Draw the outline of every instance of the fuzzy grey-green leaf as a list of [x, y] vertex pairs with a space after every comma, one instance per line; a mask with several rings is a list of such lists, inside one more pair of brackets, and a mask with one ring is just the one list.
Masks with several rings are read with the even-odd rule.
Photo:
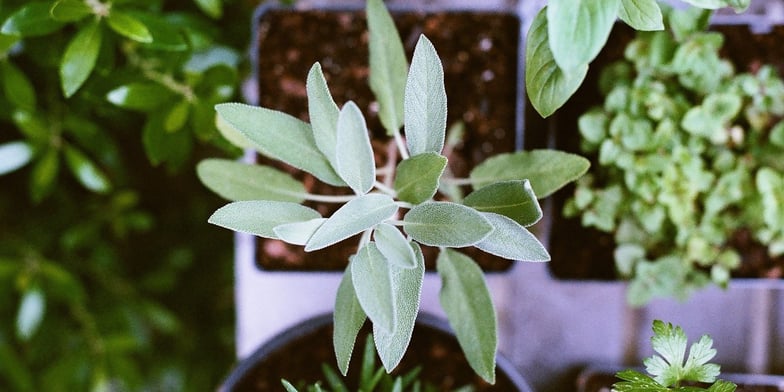
[[379, 117], [388, 134], [392, 134], [400, 129], [403, 123], [403, 108], [408, 65], [402, 43], [399, 34], [389, 13], [381, 0], [367, 0], [367, 13], [369, 36], [369, 63], [370, 67], [369, 84], [379, 104]]
[[306, 192], [304, 186], [288, 174], [268, 166], [251, 165], [224, 159], [211, 158], [201, 161], [197, 166], [197, 174], [202, 183], [214, 192], [224, 198], [232, 201], [247, 200], [260, 200], [285, 201], [299, 203], [304, 200], [302, 195]]
[[365, 120], [360, 110], [354, 102], [348, 101], [341, 110], [338, 116], [336, 142], [337, 163], [336, 170], [341, 177], [352, 189], [357, 194], [365, 194], [371, 190], [375, 181], [375, 161]]
[[311, 68], [308, 74], [306, 85], [306, 90], [308, 98], [308, 108], [311, 125], [315, 141], [317, 146], [335, 169], [337, 166], [337, 154], [336, 150], [337, 138], [337, 126], [340, 110], [332, 98], [322, 71], [321, 65], [317, 62]]
[[443, 68], [439, 57], [431, 42], [423, 35], [421, 35], [415, 49], [405, 89], [404, 113], [406, 141], [409, 152], [413, 156], [428, 152], [439, 153], [443, 150], [446, 128], [447, 104], [447, 98], [445, 90]]
[[387, 259], [391, 263], [404, 268], [414, 268], [416, 265], [416, 258], [410, 243], [397, 228], [389, 224], [383, 223], [376, 226], [373, 236], [379, 250]]
[[375, 193], [370, 193], [353, 199], [335, 211], [310, 239], [305, 247], [305, 251], [312, 251], [324, 248], [368, 229], [388, 219], [394, 215], [398, 208], [393, 199], [387, 195]]
[[463, 202], [464, 204], [481, 212], [488, 212], [500, 214], [515, 220], [519, 224], [525, 226], [529, 226], [537, 222], [542, 216], [542, 210], [539, 204], [536, 196], [528, 180], [513, 180], [499, 182], [491, 184], [477, 190], [466, 196]]
[[274, 227], [273, 231], [277, 237], [287, 243], [304, 246], [311, 237], [326, 220], [326, 218], [317, 218], [310, 220], [297, 222], [285, 223]]
[[524, 227], [515, 221], [505, 216], [492, 213], [484, 213], [484, 215], [494, 227], [493, 233], [484, 240], [474, 245], [479, 249], [491, 254], [511, 260], [538, 262], [546, 261], [550, 261], [550, 256], [545, 248], [537, 238]]
[[390, 273], [389, 263], [372, 241], [360, 249], [351, 262], [351, 275], [357, 298], [363, 309], [374, 325], [390, 333], [394, 333], [397, 313]]
[[334, 323], [333, 338], [333, 344], [339, 369], [344, 376], [347, 374], [351, 357], [354, 347], [357, 335], [366, 319], [366, 315], [362, 309], [356, 295], [351, 273], [351, 264], [345, 270], [337, 291], [334, 311], [333, 316]]
[[264, 238], [279, 239], [274, 231], [275, 227], [281, 224], [316, 219], [322, 217], [317, 211], [296, 203], [277, 201], [250, 200], [252, 201], [239, 201], [228, 204], [215, 211], [207, 222], [236, 231], [253, 234]]
[[449, 202], [428, 202], [413, 207], [404, 217], [404, 229], [414, 240], [425, 245], [449, 247], [464, 247], [473, 245], [483, 240], [493, 231], [493, 227], [481, 213], [467, 206]]
[[439, 181], [447, 165], [447, 159], [441, 155], [436, 153], [428, 152], [405, 159], [398, 164], [397, 171], [394, 182], [394, 188], [399, 199], [414, 204], [419, 204], [432, 198], [438, 190], [439, 185]]

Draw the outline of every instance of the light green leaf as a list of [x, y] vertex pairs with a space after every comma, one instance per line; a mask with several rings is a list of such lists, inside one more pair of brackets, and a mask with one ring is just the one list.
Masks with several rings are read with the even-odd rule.
[[411, 246], [411, 242], [407, 240], [400, 230], [393, 226], [385, 223], [382, 223], [376, 226], [373, 236], [377, 247], [389, 262], [403, 268], [412, 268], [416, 267], [416, 260], [414, 252]]
[[440, 295], [440, 302], [463, 350], [469, 363], [476, 373], [491, 384], [495, 382], [495, 358], [497, 346], [497, 334], [496, 315], [490, 294], [486, 285], [482, 271], [476, 263], [468, 257], [454, 250], [444, 248], [439, 255], [437, 262], [437, 270], [441, 278], [442, 284]]
[[336, 146], [336, 170], [341, 177], [352, 189], [357, 194], [365, 194], [371, 190], [375, 181], [375, 161], [365, 120], [360, 110], [352, 100], [344, 105], [339, 114], [337, 125]]
[[286, 392], [299, 392], [290, 382], [284, 379], [281, 379], [281, 382]]
[[300, 222], [285, 223], [274, 227], [273, 230], [279, 239], [291, 244], [304, 246], [312, 236], [321, 226], [326, 220], [326, 218], [318, 218], [316, 219]]
[[397, 321], [395, 330], [391, 334], [374, 325], [373, 335], [379, 356], [385, 368], [389, 372], [397, 366], [405, 353], [410, 341], [419, 309], [422, 287], [425, 270], [424, 257], [418, 244], [410, 243], [415, 254], [416, 264], [415, 268], [402, 268], [393, 264], [389, 264], [390, 274], [397, 314]]
[[382, 253], [378, 250], [374, 242], [370, 242], [358, 251], [351, 261], [351, 275], [357, 298], [364, 312], [372, 322], [374, 326], [390, 333], [394, 332], [397, 320], [396, 306], [390, 273], [389, 264]]
[[472, 170], [470, 178], [475, 188], [483, 187], [491, 183], [500, 181], [528, 179], [536, 195], [540, 199], [548, 196], [566, 184], [582, 176], [589, 169], [590, 161], [578, 155], [555, 150], [532, 150], [498, 155], [486, 160]]
[[320, 65], [317, 61], [311, 68], [308, 74], [306, 85], [306, 89], [308, 97], [308, 105], [309, 115], [315, 141], [318, 148], [327, 158], [333, 168], [337, 168], [337, 153], [336, 149], [337, 141], [337, 126], [340, 110], [332, 98]]
[[51, 7], [50, 11], [51, 17], [55, 20], [66, 23], [78, 21], [91, 14], [92, 14], [92, 10], [84, 0], [57, 0]]
[[0, 29], [0, 33], [10, 35], [28, 37], [46, 35], [58, 30], [65, 24], [52, 18], [50, 12], [51, 2], [46, 2], [29, 2], [11, 14], [5, 21]]
[[123, 85], [112, 90], [106, 95], [107, 100], [113, 104], [126, 109], [148, 111], [157, 109], [164, 103], [169, 102], [175, 97], [168, 89], [156, 83], [148, 82], [135, 82]]
[[98, 22], [94, 21], [80, 29], [67, 46], [60, 65], [60, 75], [63, 92], [66, 98], [72, 96], [83, 84], [87, 79], [95, 66], [100, 51], [101, 41], [101, 29]]
[[32, 338], [40, 326], [45, 314], [46, 306], [45, 294], [39, 287], [32, 287], [25, 291], [22, 297], [19, 307], [16, 320], [16, 333], [20, 340], [27, 341]]
[[66, 163], [70, 170], [82, 185], [86, 188], [94, 192], [103, 194], [111, 191], [111, 185], [108, 178], [100, 170], [90, 159], [78, 150], [67, 145], [64, 150]]
[[222, 0], [194, 0], [197, 5], [203, 12], [209, 16], [214, 19], [219, 19], [222, 15], [223, 8], [222, 5]]
[[[227, 122], [218, 114], [214, 112], [210, 104], [209, 109], [210, 116], [214, 116], [214, 121], [215, 127], [223, 137], [230, 143], [236, 147], [243, 149], [253, 149], [254, 144]], [[196, 113], [201, 113], [201, 105], [197, 105]]]
[[231, 201], [248, 200], [258, 200], [285, 201], [298, 203], [303, 202], [306, 191], [303, 185], [288, 174], [268, 166], [246, 164], [229, 160], [212, 158], [201, 161], [197, 166], [197, 174], [202, 183], [214, 192]]
[[335, 306], [333, 316], [334, 321], [333, 340], [333, 344], [339, 369], [344, 376], [347, 374], [352, 353], [354, 348], [357, 335], [366, 319], [366, 315], [362, 309], [356, 295], [351, 273], [351, 264], [346, 269], [337, 290]]
[[14, 141], [0, 144], [0, 176], [14, 171], [29, 163], [33, 156], [32, 148], [25, 142], [21, 141]]
[[368, 229], [390, 218], [397, 212], [398, 208], [393, 199], [385, 194], [372, 193], [360, 196], [350, 201], [338, 209], [321, 227], [312, 237], [305, 247], [305, 251], [312, 251], [324, 248]]
[[0, 55], [7, 55], [7, 52], [13, 48], [14, 48], [21, 39], [21, 37], [13, 35], [9, 35], [0, 33]]
[[187, 100], [183, 99], [171, 106], [165, 116], [163, 124], [165, 131], [171, 133], [176, 132], [183, 128], [187, 122], [190, 109], [190, 104]]
[[253, 234], [264, 238], [279, 239], [274, 232], [274, 227], [287, 223], [316, 219], [322, 217], [318, 212], [310, 208], [295, 203], [278, 201], [264, 201], [255, 200], [251, 201], [239, 201], [228, 204], [214, 212], [209, 219], [209, 223], [236, 231]]
[[474, 245], [475, 247], [488, 253], [511, 260], [535, 262], [550, 261], [550, 256], [545, 248], [537, 238], [524, 227], [515, 221], [505, 216], [492, 213], [484, 213], [485, 218], [493, 225], [494, 229], [491, 235], [484, 240]]
[[419, 204], [432, 198], [438, 190], [439, 185], [439, 181], [447, 165], [447, 159], [439, 154], [430, 152], [417, 155], [401, 161], [398, 165], [394, 182], [394, 188], [399, 199], [414, 204]]
[[153, 49], [171, 51], [182, 51], [189, 50], [190, 47], [182, 29], [168, 20], [164, 14], [138, 11], [125, 12], [143, 24], [147, 29], [152, 38], [151, 42], [148, 43], [144, 46]]
[[444, 85], [443, 67], [436, 51], [432, 44], [425, 36], [421, 35], [415, 49], [405, 89], [404, 113], [406, 142], [411, 155], [415, 156], [427, 152], [440, 153], [444, 146], [446, 127], [447, 105], [447, 98]]
[[216, 111], [223, 119], [253, 143], [256, 149], [261, 153], [272, 158], [277, 159], [314, 175], [326, 183], [337, 186], [346, 185], [343, 181], [335, 172], [326, 158], [317, 147], [311, 128], [308, 124], [287, 114], [269, 109], [236, 103], [216, 104]]
[[542, 117], [548, 117], [565, 103], [577, 90], [587, 74], [588, 65], [586, 64], [572, 71], [565, 71], [559, 67], [554, 58], [549, 45], [547, 16], [544, 8], [535, 18], [530, 28], [527, 36], [525, 73], [527, 94], [533, 106]]
[[36, 95], [32, 84], [26, 75], [13, 64], [9, 61], [0, 61], [0, 79], [2, 82], [2, 88], [8, 101], [20, 109], [31, 112], [35, 110], [36, 104]]
[[130, 15], [116, 10], [112, 10], [107, 19], [109, 27], [117, 33], [132, 40], [143, 43], [149, 43], [153, 41], [153, 37], [148, 29], [141, 21]]
[[636, 30], [649, 31], [664, 30], [663, 16], [657, 0], [621, 0], [618, 15], [620, 19]]
[[449, 202], [427, 202], [414, 207], [404, 216], [404, 230], [415, 240], [425, 245], [444, 247], [463, 247], [473, 245], [483, 240], [493, 231], [493, 227], [487, 219], [479, 212], [467, 206]]
[[43, 200], [52, 190], [56, 182], [58, 171], [59, 173], [60, 162], [58, 152], [56, 149], [50, 147], [36, 163], [33, 167], [31, 175], [31, 193], [32, 199], [36, 202]]
[[514, 220], [521, 225], [525, 226], [529, 226], [537, 222], [542, 216], [542, 211], [535, 194], [528, 180], [514, 180], [510, 181], [504, 181], [485, 186], [473, 192], [466, 197], [462, 203], [481, 212], [489, 212], [504, 215]]
[[398, 32], [393, 21], [382, 0], [367, 0], [367, 13], [369, 36], [369, 63], [370, 67], [369, 84], [379, 104], [379, 117], [382, 124], [390, 135], [399, 130], [403, 123], [403, 112], [405, 89], [408, 70], [408, 65], [402, 43]]
[[549, 0], [547, 8], [547, 25], [550, 49], [558, 66], [567, 73], [571, 73], [583, 68], [596, 57], [606, 42], [614, 24], [619, 10], [620, 0]]
[[183, 164], [189, 154], [192, 144], [192, 138], [190, 134], [186, 132], [168, 132], [165, 128], [166, 112], [149, 112], [147, 121], [142, 131], [142, 139], [148, 159], [155, 165], [165, 162], [174, 167]]

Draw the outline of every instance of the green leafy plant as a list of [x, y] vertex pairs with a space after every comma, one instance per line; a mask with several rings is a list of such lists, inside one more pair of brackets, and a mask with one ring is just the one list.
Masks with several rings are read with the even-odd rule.
[[[662, 9], [657, 0], [550, 0], [534, 19], [527, 35], [526, 60], [526, 84], [529, 98], [533, 106], [541, 116], [546, 117], [552, 114], [574, 94], [585, 78], [589, 64], [598, 54], [607, 41], [613, 26], [618, 18], [634, 29], [641, 31], [655, 31], [664, 29]], [[737, 12], [745, 11], [751, 0], [683, 0], [691, 5], [706, 9], [715, 9], [732, 6]]]
[[668, 17], [672, 32], [641, 33], [626, 49], [625, 60], [609, 66], [602, 72], [600, 89], [605, 95], [604, 105], [591, 110], [579, 119], [583, 151], [597, 155], [599, 164], [594, 172], [579, 181], [574, 196], [564, 208], [567, 215], [580, 215], [584, 225], [615, 233], [615, 258], [617, 269], [622, 276], [632, 278], [627, 298], [634, 305], [644, 304], [655, 296], [686, 297], [691, 291], [712, 281], [726, 287], [732, 270], [741, 263], [743, 249], [735, 248], [736, 238], [750, 235], [774, 257], [784, 254], [782, 231], [781, 188], [784, 169], [779, 158], [784, 150], [784, 83], [771, 66], [763, 66], [753, 73], [736, 74], [729, 62], [718, 55], [724, 38], [718, 33], [704, 31], [710, 13], [691, 11], [672, 12]]
[[[512, 260], [549, 261], [547, 250], [526, 228], [539, 220], [542, 214], [537, 198], [546, 196], [586, 172], [589, 162], [578, 156], [556, 151], [542, 150], [500, 155], [484, 161], [464, 180], [445, 175], [448, 158], [442, 154], [445, 141], [447, 104], [441, 62], [433, 46], [425, 36], [419, 38], [409, 69], [396, 27], [381, 0], [367, 1], [370, 54], [370, 84], [379, 104], [379, 116], [402, 161], [380, 162], [397, 170], [377, 170], [363, 114], [352, 101], [340, 107], [333, 101], [319, 64], [314, 64], [306, 78], [310, 124], [278, 111], [235, 103], [220, 104], [215, 107], [228, 132], [236, 132], [263, 155], [284, 162], [334, 186], [349, 188], [354, 194], [342, 196], [313, 195], [289, 175], [269, 167], [212, 159], [201, 162], [198, 167], [199, 178], [210, 188], [233, 202], [217, 210], [208, 221], [223, 227], [304, 246], [305, 251], [320, 250], [361, 233], [357, 252], [351, 257], [339, 288], [335, 308], [335, 347], [339, 368], [345, 375], [358, 330], [368, 317], [372, 321], [375, 343], [384, 366], [389, 372], [398, 364], [410, 340], [418, 310], [425, 267], [421, 245], [440, 248], [436, 267], [442, 280], [441, 303], [472, 367], [484, 378], [493, 383], [497, 340], [495, 311], [480, 268], [471, 258], [453, 249], [474, 246], [486, 252]], [[318, 211], [300, 204], [305, 201], [332, 202], [341, 205], [330, 217], [323, 217]], [[469, 185], [475, 189], [464, 198], [444, 190], [454, 185]]]
[[[690, 346], [688, 356], [686, 356], [687, 342], [687, 337], [682, 328], [659, 320], [654, 320], [652, 328], [655, 335], [651, 338], [652, 347], [658, 354], [644, 360], [644, 364], [649, 375], [631, 369], [620, 371], [616, 375], [619, 379], [624, 380], [613, 385], [613, 392], [632, 392], [636, 391], [659, 392], [673, 391], [688, 392], [708, 391], [713, 392], [733, 392], [737, 387], [734, 383], [716, 379], [720, 373], [720, 366], [709, 362], [716, 354], [716, 350], [712, 346], [713, 342], [709, 335], [703, 335], [698, 342], [694, 343]], [[683, 385], [690, 382], [713, 384], [705, 388], [697, 386]]]

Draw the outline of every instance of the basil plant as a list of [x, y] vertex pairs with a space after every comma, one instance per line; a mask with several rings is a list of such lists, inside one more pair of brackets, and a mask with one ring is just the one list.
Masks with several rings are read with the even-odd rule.
[[[505, 154], [490, 158], [475, 168], [465, 180], [447, 176], [448, 159], [444, 155], [447, 103], [441, 62], [430, 40], [420, 36], [409, 68], [396, 26], [381, 0], [367, 1], [371, 71], [369, 82], [379, 104], [379, 118], [402, 158], [393, 171], [376, 168], [365, 118], [356, 104], [350, 101], [340, 107], [333, 101], [319, 63], [313, 65], [306, 79], [310, 124], [278, 111], [236, 103], [217, 104], [216, 109], [225, 129], [233, 132], [261, 154], [312, 174], [328, 185], [351, 188], [351, 196], [309, 195], [303, 185], [287, 174], [270, 167], [209, 158], [198, 165], [198, 175], [207, 186], [233, 202], [215, 211], [208, 222], [231, 229], [304, 246], [305, 251], [320, 250], [361, 233], [357, 252], [351, 257], [338, 290], [334, 313], [335, 323], [334, 343], [339, 369], [346, 373], [357, 332], [368, 317], [372, 323], [376, 347], [385, 368], [390, 371], [397, 365], [408, 346], [419, 306], [421, 289], [425, 270], [422, 245], [440, 248], [436, 268], [442, 280], [441, 302], [472, 367], [487, 381], [494, 382], [495, 354], [497, 346], [496, 315], [481, 270], [473, 260], [455, 249], [472, 246], [509, 260], [549, 261], [548, 251], [527, 228], [537, 222], [543, 214], [536, 197], [544, 197], [583, 174], [589, 166], [587, 159], [563, 152], [543, 150]], [[301, 203], [307, 201], [334, 202], [342, 205], [328, 218]], [[469, 184], [474, 190], [464, 198], [448, 199], [450, 186]]]

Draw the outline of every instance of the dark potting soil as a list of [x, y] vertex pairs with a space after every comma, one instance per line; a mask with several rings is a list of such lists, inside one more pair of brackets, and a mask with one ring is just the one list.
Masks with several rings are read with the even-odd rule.
[[[590, 372], [577, 380], [577, 388], [579, 392], [610, 392], [613, 384], [622, 380], [616, 378], [614, 374], [601, 372]], [[778, 386], [772, 385], [755, 384], [749, 382], [745, 383], [735, 382], [738, 386], [735, 392], [783, 392]], [[707, 384], [693, 384], [697, 386], [707, 387]], [[721, 380], [726, 378], [719, 377]]]
[[[610, 280], [617, 279], [613, 258], [614, 241], [612, 235], [590, 228], [583, 228], [578, 218], [564, 218], [561, 213], [564, 203], [573, 194], [574, 186], [568, 186], [553, 195], [553, 216], [549, 247], [552, 260], [549, 264], [552, 275], [562, 279]], [[580, 154], [578, 129], [577, 122], [580, 115], [603, 100], [598, 90], [598, 76], [603, 66], [623, 58], [624, 47], [634, 38], [634, 32], [626, 26], [618, 25], [613, 31], [607, 45], [591, 65], [586, 79], [575, 95], [558, 111], [548, 119], [542, 119], [528, 103], [526, 107], [525, 149], [547, 146]], [[744, 25], [724, 25], [711, 28], [725, 34], [725, 41], [721, 54], [732, 61], [737, 72], [755, 71], [761, 64], [773, 64], [784, 74], [784, 26], [776, 26], [769, 34], [755, 35]], [[739, 232], [730, 242], [742, 255], [742, 265], [732, 273], [732, 277], [784, 278], [784, 257], [771, 258], [764, 247], [754, 241], [748, 233]], [[592, 159], [592, 167], [598, 165], [594, 157], [587, 157]]]
[[[472, 167], [495, 154], [514, 151], [516, 142], [516, 105], [519, 21], [515, 15], [489, 13], [477, 14], [463, 12], [427, 14], [410, 13], [393, 13], [409, 58], [420, 34], [424, 34], [432, 41], [442, 60], [448, 101], [447, 127], [459, 121], [465, 123], [465, 137], [452, 154], [448, 154], [449, 167], [456, 177], [466, 177]], [[377, 117], [377, 105], [368, 86], [368, 35], [364, 11], [296, 11], [274, 9], [262, 15], [258, 30], [258, 84], [260, 105], [285, 112], [306, 121], [308, 117], [305, 82], [308, 71], [315, 61], [319, 61], [335, 101], [340, 106], [352, 99], [363, 111], [374, 138], [374, 151], [395, 151], [384, 147], [389, 141]], [[337, 270], [345, 268], [349, 256], [356, 251], [357, 237], [323, 250], [307, 253], [300, 247], [274, 240], [258, 239], [257, 264], [266, 269]], [[274, 164], [303, 180], [310, 193], [320, 194], [341, 194], [349, 192], [323, 184], [312, 177], [275, 162]], [[466, 253], [472, 256], [485, 270], [503, 270], [511, 265], [509, 261], [485, 254], [473, 248], [466, 248]], [[335, 205], [309, 203], [324, 216], [329, 216], [336, 209]], [[435, 260], [435, 249], [423, 248], [427, 265], [431, 269]], [[377, 157], [377, 167], [384, 167], [387, 161], [397, 157], [385, 154]]]
[[[433, 386], [442, 391], [449, 391], [471, 383], [477, 391], [517, 391], [515, 385], [500, 369], [496, 369], [496, 382], [493, 386], [485, 382], [472, 370], [454, 337], [434, 328], [417, 324], [410, 345], [399, 366], [393, 371], [393, 375], [406, 374], [414, 368], [421, 367], [420, 380]], [[320, 380], [326, 386], [322, 365], [325, 364], [337, 372], [337, 368], [332, 343], [332, 324], [306, 334], [302, 338], [285, 345], [270, 355], [267, 359], [256, 364], [230, 392], [283, 391], [280, 379], [284, 378], [296, 386], [311, 384]], [[357, 390], [362, 354], [366, 337], [370, 330], [368, 322], [362, 330], [357, 340], [345, 384], [350, 390]], [[380, 366], [380, 359], [376, 358], [376, 364]]]

